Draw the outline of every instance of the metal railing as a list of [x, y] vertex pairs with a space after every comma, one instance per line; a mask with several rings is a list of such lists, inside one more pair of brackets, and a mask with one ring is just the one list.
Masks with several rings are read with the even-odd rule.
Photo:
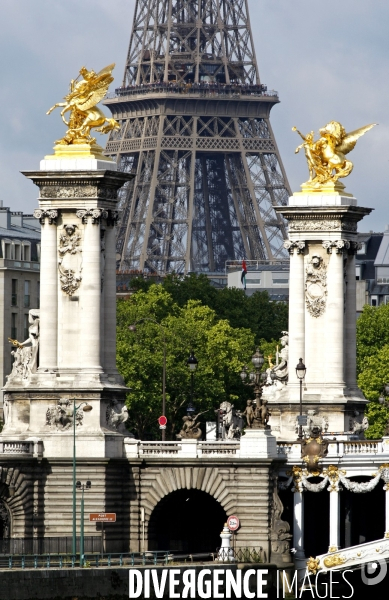
[[114, 93], [107, 94], [106, 99], [112, 99], [149, 94], [181, 94], [199, 96], [215, 96], [232, 98], [237, 97], [274, 97], [278, 98], [278, 92], [274, 90], [267, 90], [263, 85], [242, 85], [206, 83], [194, 84], [157, 83], [153, 84], [148, 84], [117, 88]]
[[168, 551], [148, 551], [141, 553], [85, 553], [82, 562], [79, 555], [74, 555], [66, 553], [28, 554], [18, 554], [0, 555], [0, 570], [49, 569], [97, 568], [104, 567], [126, 567], [164, 565], [183, 563], [212, 562], [266, 563], [267, 558], [262, 547], [256, 548], [245, 547], [234, 549], [218, 549], [214, 552], [198, 553], [175, 554]]
[[[167, 565], [172, 559], [172, 555], [166, 551], [151, 551], [142, 553], [110, 553], [106, 554], [90, 553], [85, 553], [83, 560], [83, 568], [114, 567], [158, 565]], [[53, 568], [58, 569], [65, 569], [81, 567], [81, 562], [80, 555], [64, 554], [23, 554], [21, 555], [14, 554], [6, 556], [0, 556], [0, 570], [11, 569], [48, 569]]]
[[[290, 267], [290, 260], [286, 258], [282, 259], [278, 259], [248, 260], [245, 261], [248, 272], [252, 271], [256, 271], [260, 270], [264, 266], [281, 266]], [[234, 260], [225, 261], [225, 273], [242, 269], [242, 261]]]

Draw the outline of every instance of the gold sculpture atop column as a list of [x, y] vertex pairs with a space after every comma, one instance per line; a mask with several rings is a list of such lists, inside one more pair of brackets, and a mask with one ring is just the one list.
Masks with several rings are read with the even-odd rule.
[[[114, 118], [107, 118], [97, 105], [106, 95], [109, 85], [114, 79], [112, 74], [115, 64], [111, 64], [97, 73], [84, 67], [80, 69], [78, 78], [70, 81], [69, 92], [64, 98], [64, 102], [57, 103], [48, 110], [48, 116], [56, 107], [62, 107], [61, 116], [68, 129], [64, 137], [55, 142], [55, 155], [45, 157], [46, 159], [67, 158], [85, 158], [90, 157], [111, 160], [103, 154], [103, 148], [96, 143], [96, 139], [90, 135], [92, 129], [104, 134], [121, 127]], [[70, 112], [68, 120], [64, 116]]]
[[309, 170], [309, 180], [301, 185], [303, 194], [314, 193], [340, 193], [344, 195], [345, 186], [337, 180], [348, 176], [353, 169], [353, 163], [344, 156], [353, 150], [359, 138], [376, 125], [375, 123], [367, 125], [349, 133], [345, 129], [339, 122], [332, 121], [318, 131], [321, 137], [315, 141], [313, 131], [304, 136], [295, 126], [291, 130], [297, 132], [303, 140], [302, 144], [296, 148], [295, 153], [304, 148]]

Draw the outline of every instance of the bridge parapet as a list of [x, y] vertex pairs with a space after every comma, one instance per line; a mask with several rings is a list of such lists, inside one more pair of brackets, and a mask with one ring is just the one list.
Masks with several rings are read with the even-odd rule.
[[[243, 457], [241, 450], [241, 442], [234, 440], [215, 441], [211, 442], [207, 441], [185, 440], [162, 442], [158, 441], [142, 441], [129, 438], [124, 438], [125, 457], [131, 458], [162, 456], [179, 459], [184, 458], [196, 458], [230, 456], [236, 458]], [[359, 440], [355, 441], [329, 440], [327, 460], [342, 459], [352, 460], [356, 458], [389, 455], [389, 438], [381, 440]], [[277, 446], [277, 454], [279, 458], [286, 458], [288, 463], [293, 464], [301, 460], [301, 450], [299, 442], [286, 442], [278, 441]], [[243, 456], [247, 457], [246, 451]]]

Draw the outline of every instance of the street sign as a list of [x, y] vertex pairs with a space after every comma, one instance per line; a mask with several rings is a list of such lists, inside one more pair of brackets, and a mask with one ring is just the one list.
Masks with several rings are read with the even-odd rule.
[[302, 416], [297, 416], [297, 421], [299, 426], [307, 426], [307, 415], [300, 415]]
[[89, 521], [92, 522], [116, 522], [116, 513], [90, 513], [89, 516]]
[[164, 416], [160, 416], [158, 419], [159, 425], [162, 426], [166, 426], [167, 422], [167, 418]]
[[166, 429], [166, 425], [161, 425], [160, 424], [159, 429], [164, 430]]
[[230, 531], [234, 531], [238, 530], [240, 526], [240, 522], [238, 517], [234, 515], [232, 515], [228, 517], [227, 521], [227, 525]]

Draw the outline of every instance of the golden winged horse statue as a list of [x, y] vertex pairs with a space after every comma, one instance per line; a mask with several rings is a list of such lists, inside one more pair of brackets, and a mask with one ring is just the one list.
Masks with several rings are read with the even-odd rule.
[[351, 132], [347, 134], [345, 129], [339, 122], [331, 121], [324, 127], [319, 130], [320, 138], [314, 142], [314, 133], [311, 132], [305, 136], [293, 126], [292, 130], [298, 133], [303, 140], [302, 144], [295, 149], [296, 154], [303, 148], [307, 159], [310, 178], [303, 186], [319, 190], [328, 183], [336, 184], [339, 178], [347, 177], [353, 169], [353, 163], [345, 157], [353, 150], [359, 138], [376, 125], [375, 123], [367, 125]]
[[[61, 114], [62, 119], [68, 127], [66, 134], [62, 139], [56, 141], [57, 145], [86, 144], [91, 145], [95, 143], [96, 139], [91, 137], [90, 133], [93, 128], [102, 133], [107, 133], [112, 130], [121, 128], [119, 124], [114, 118], [107, 118], [101, 110], [96, 105], [103, 99], [107, 92], [109, 86], [113, 79], [112, 74], [115, 64], [111, 64], [106, 67], [97, 73], [84, 67], [80, 69], [79, 75], [75, 80], [71, 80], [69, 93], [64, 98], [65, 102], [60, 102], [51, 107], [47, 113], [49, 115], [56, 107], [63, 107]], [[65, 115], [70, 112], [69, 120], [66, 120]]]

